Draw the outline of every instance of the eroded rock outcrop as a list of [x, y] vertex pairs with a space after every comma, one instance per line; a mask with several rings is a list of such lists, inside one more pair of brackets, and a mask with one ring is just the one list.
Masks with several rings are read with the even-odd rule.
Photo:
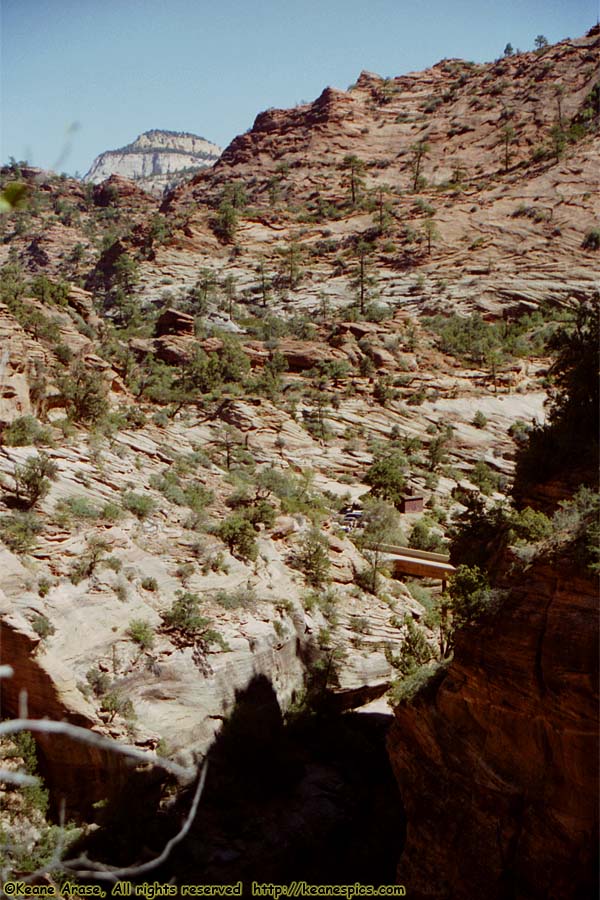
[[[64, 721], [83, 728], [96, 729], [94, 710], [81, 694], [70, 671], [55, 654], [44, 651], [42, 641], [31, 625], [0, 589], [0, 636], [3, 663], [11, 666], [14, 671], [13, 677], [2, 680], [2, 712], [4, 717], [18, 717], [22, 709], [30, 719], [50, 719], [56, 721]], [[129, 771], [123, 757], [78, 741], [65, 734], [36, 735], [42, 770], [53, 790], [53, 797], [56, 802], [64, 798], [71, 814], [76, 811], [81, 814], [90, 812], [94, 802], [116, 795], [120, 786], [127, 780]]]
[[509, 586], [510, 595], [493, 621], [460, 634], [452, 665], [409, 703], [399, 706], [387, 745], [401, 790], [408, 820], [407, 843], [399, 868], [399, 881], [409, 887], [412, 898], [467, 900], [477, 896], [501, 900], [508, 898], [580, 898], [593, 896], [597, 819], [596, 761], [598, 752], [597, 719], [597, 584], [564, 558], [558, 562], [538, 561]]

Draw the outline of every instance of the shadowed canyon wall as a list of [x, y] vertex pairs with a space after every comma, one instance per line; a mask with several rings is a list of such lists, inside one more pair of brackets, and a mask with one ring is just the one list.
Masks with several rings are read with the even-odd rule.
[[435, 680], [410, 703], [399, 706], [388, 740], [389, 752], [402, 794], [408, 820], [407, 845], [399, 867], [399, 881], [409, 886], [412, 898], [466, 900], [478, 896], [497, 899], [581, 898], [594, 896], [597, 805], [597, 688], [598, 585], [563, 559], [559, 564], [538, 560], [509, 586], [510, 594], [494, 620], [464, 632], [458, 639], [454, 659], [446, 674]]

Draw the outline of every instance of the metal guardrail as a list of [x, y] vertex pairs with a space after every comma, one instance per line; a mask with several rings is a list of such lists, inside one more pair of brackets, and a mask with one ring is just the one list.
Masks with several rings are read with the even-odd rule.
[[395, 555], [413, 558], [419, 560], [429, 561], [443, 563], [449, 563], [449, 555], [445, 554], [423, 551], [412, 548], [388, 544], [380, 544], [374, 545], [370, 543], [364, 543], [366, 549], [376, 549], [383, 553], [389, 553]]

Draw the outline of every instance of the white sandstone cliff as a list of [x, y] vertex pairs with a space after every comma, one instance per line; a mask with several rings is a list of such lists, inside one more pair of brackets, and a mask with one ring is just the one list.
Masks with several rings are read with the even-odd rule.
[[96, 158], [83, 180], [92, 183], [99, 183], [116, 174], [136, 182], [144, 189], [156, 196], [161, 196], [165, 189], [173, 186], [188, 174], [213, 165], [221, 155], [221, 149], [215, 144], [197, 135], [158, 130], [151, 130], [141, 135], [132, 143], [122, 148], [104, 152]]

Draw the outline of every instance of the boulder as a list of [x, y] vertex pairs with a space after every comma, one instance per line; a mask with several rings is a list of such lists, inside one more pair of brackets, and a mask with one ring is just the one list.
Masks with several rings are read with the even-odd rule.
[[194, 317], [179, 310], [168, 308], [162, 312], [157, 321], [155, 327], [155, 337], [161, 337], [167, 335], [194, 335]]

